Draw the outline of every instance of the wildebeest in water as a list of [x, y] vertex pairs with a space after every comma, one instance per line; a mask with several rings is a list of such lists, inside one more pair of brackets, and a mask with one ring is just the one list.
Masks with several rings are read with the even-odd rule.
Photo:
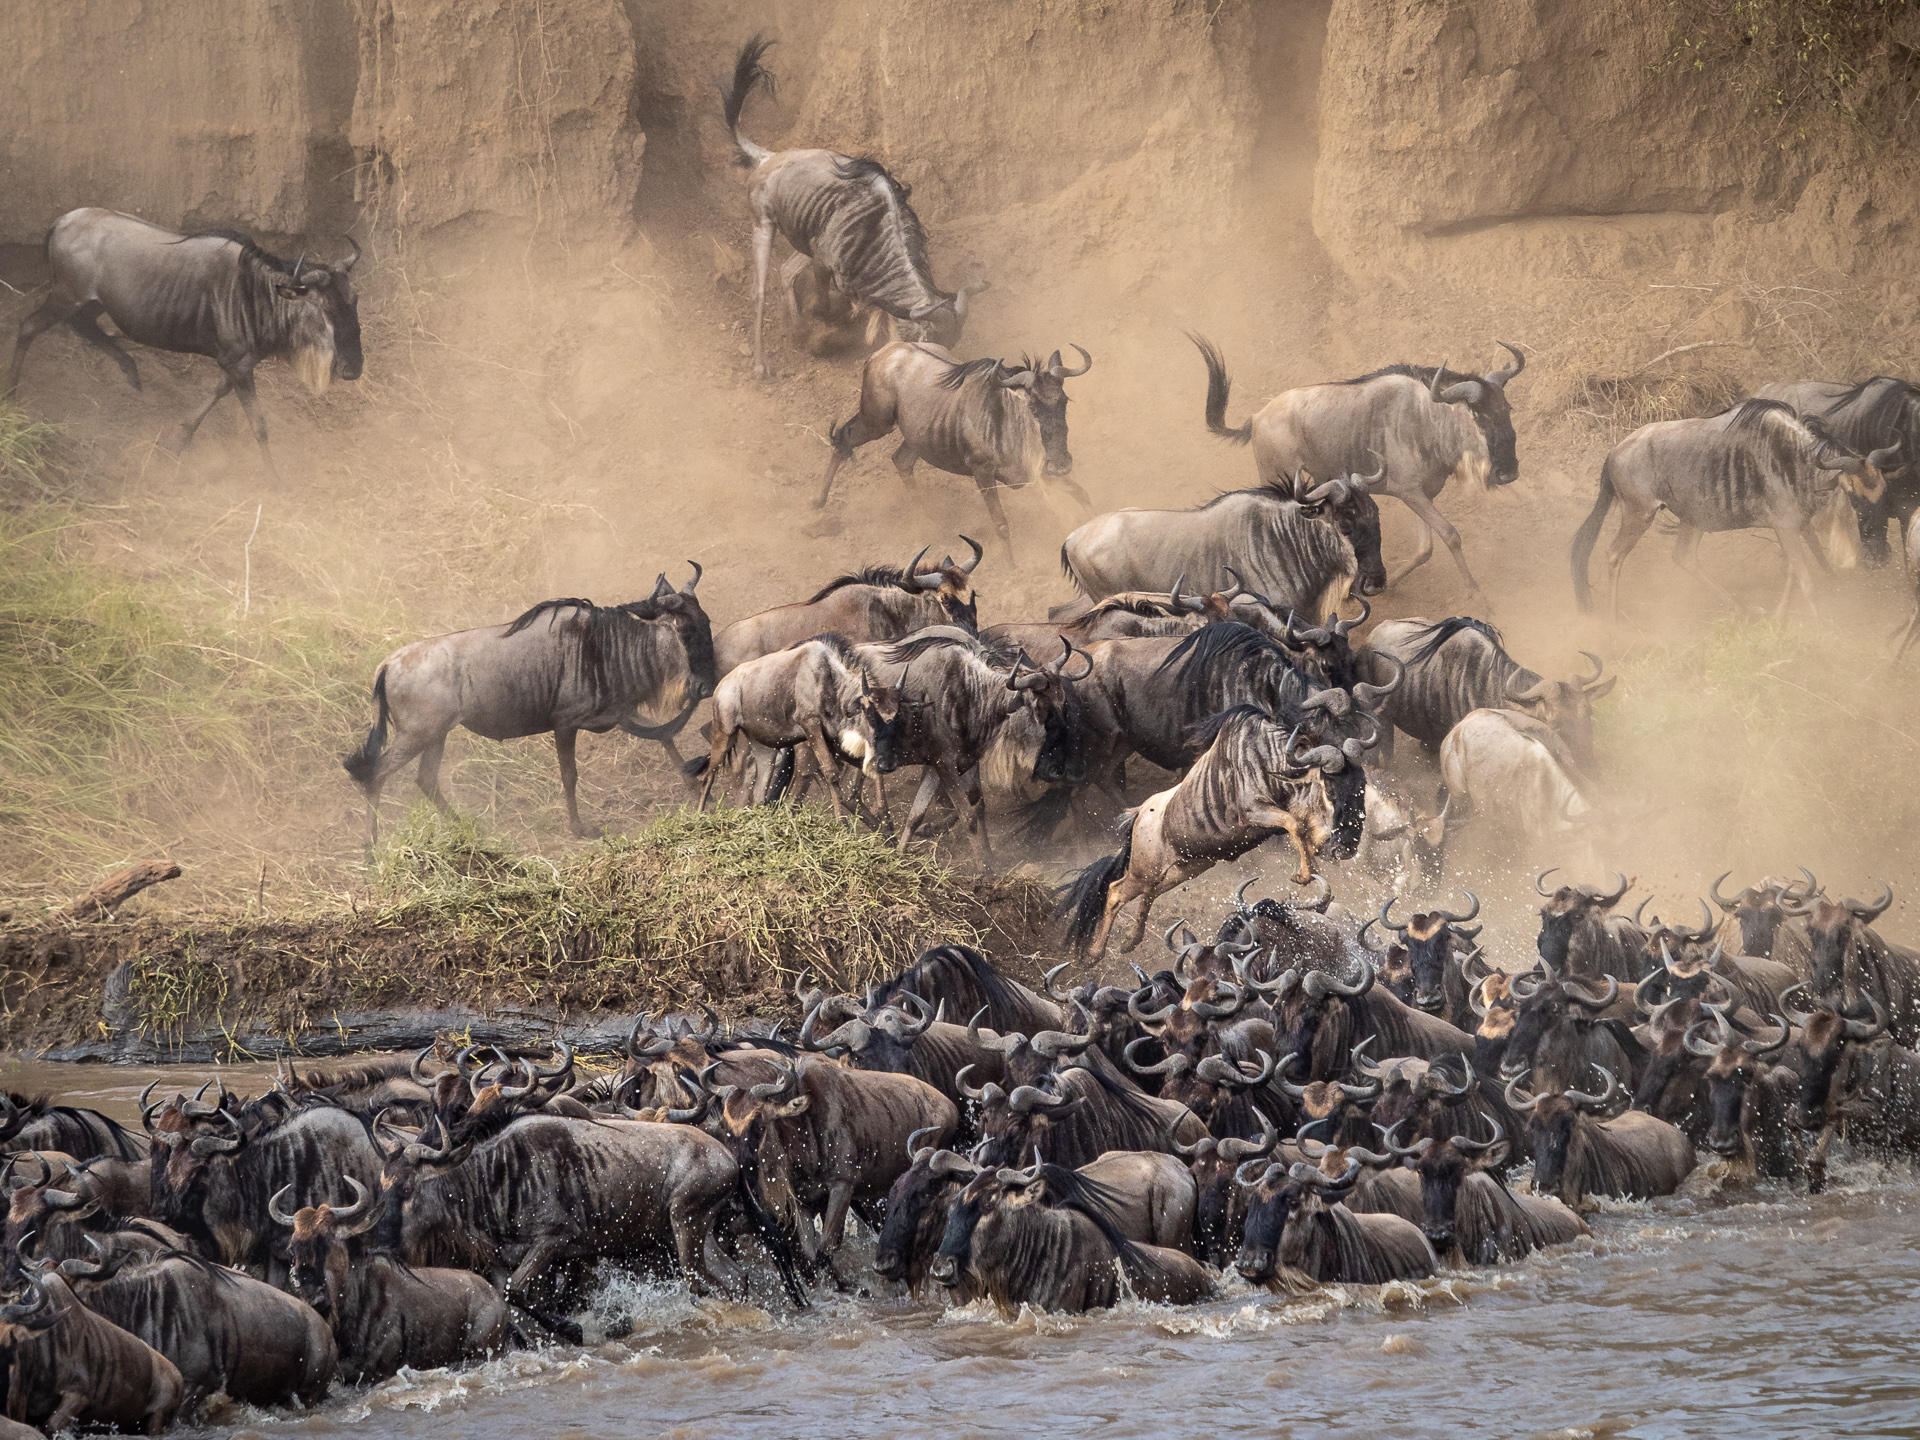
[[[386, 779], [418, 756], [417, 784], [436, 805], [447, 808], [437, 780], [447, 735], [457, 725], [496, 741], [553, 732], [571, 831], [583, 837], [575, 795], [577, 732], [604, 733], [618, 726], [631, 735], [662, 740], [678, 762], [671, 740], [697, 703], [715, 689], [714, 657], [710, 623], [695, 594], [702, 568], [690, 561], [695, 574], [677, 593], [662, 574], [648, 599], [607, 607], [579, 598], [544, 601], [508, 624], [464, 631], [415, 642], [387, 656], [377, 672], [372, 694], [379, 713], [363, 745], [342, 763], [367, 796], [371, 832], [377, 840], [378, 800]], [[639, 723], [636, 710], [643, 705], [678, 709], [675, 720], [652, 729]]]
[[278, 479], [255, 396], [253, 372], [265, 358], [286, 357], [309, 388], [320, 394], [331, 379], [357, 380], [363, 365], [356, 295], [349, 276], [360, 249], [342, 262], [309, 264], [305, 254], [290, 262], [274, 256], [240, 233], [216, 231], [184, 235], [112, 210], [85, 207], [62, 215], [46, 236], [46, 256], [53, 273], [52, 294], [20, 324], [3, 399], [14, 394], [27, 348], [45, 330], [65, 322], [87, 343], [110, 354], [136, 390], [142, 387], [135, 360], [97, 324], [102, 313], [113, 321], [122, 338], [159, 349], [210, 356], [220, 365], [222, 380], [208, 404], [183, 427], [177, 446], [183, 450], [214, 406], [230, 392], [238, 395], [270, 474]]

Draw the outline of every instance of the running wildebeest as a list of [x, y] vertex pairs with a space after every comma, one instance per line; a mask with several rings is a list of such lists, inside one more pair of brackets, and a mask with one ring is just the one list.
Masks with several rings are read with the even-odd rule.
[[1576, 835], [1584, 829], [1594, 808], [1585, 791], [1585, 780], [1560, 736], [1541, 721], [1515, 710], [1483, 709], [1470, 712], [1447, 735], [1440, 749], [1441, 771], [1450, 804], [1459, 806], [1448, 839], [1454, 839], [1468, 823], [1493, 821], [1520, 834], [1532, 845]]
[[1889, 555], [1886, 524], [1892, 518], [1905, 532], [1920, 505], [1920, 469], [1913, 463], [1920, 454], [1920, 387], [1896, 377], [1880, 375], [1855, 384], [1806, 380], [1768, 383], [1755, 392], [1758, 398], [1785, 402], [1803, 417], [1817, 417], [1836, 440], [1857, 454], [1867, 454], [1882, 447], [1899, 448], [1899, 462], [1882, 469], [1887, 489], [1876, 502], [1856, 493], [1849, 494], [1860, 525], [1864, 551], [1870, 565], [1884, 565]]
[[184, 235], [112, 210], [85, 207], [63, 214], [48, 233], [44, 248], [54, 276], [51, 296], [20, 323], [8, 379], [0, 400], [14, 395], [27, 349], [41, 333], [65, 322], [87, 343], [110, 354], [136, 390], [142, 385], [134, 358], [97, 325], [102, 312], [114, 322], [121, 338], [166, 351], [211, 356], [223, 377], [209, 403], [184, 426], [176, 448], [183, 450], [221, 397], [235, 392], [249, 421], [270, 475], [279, 480], [268, 444], [266, 424], [256, 405], [253, 371], [266, 358], [285, 357], [308, 388], [322, 394], [331, 379], [356, 380], [364, 368], [356, 296], [349, 274], [360, 249], [343, 262], [308, 264], [305, 254], [291, 262], [272, 255], [241, 233], [217, 231]]
[[1603, 677], [1604, 666], [1598, 656], [1582, 651], [1594, 668], [1593, 676], [1551, 681], [1515, 661], [1506, 651], [1499, 631], [1482, 619], [1454, 616], [1435, 623], [1420, 617], [1385, 620], [1369, 635], [1364, 652], [1372, 679], [1384, 678], [1394, 661], [1405, 667], [1405, 681], [1381, 710], [1382, 718], [1431, 749], [1437, 749], [1450, 731], [1472, 710], [1509, 708], [1545, 723], [1564, 740], [1580, 764], [1592, 763], [1592, 703], [1612, 692], [1616, 679]]
[[948, 473], [973, 477], [998, 535], [1011, 554], [1010, 530], [998, 496], [998, 488], [1019, 489], [1037, 481], [1057, 481], [1091, 515], [1091, 499], [1071, 476], [1073, 460], [1068, 448], [1064, 380], [1084, 375], [1092, 365], [1087, 351], [1074, 344], [1084, 363], [1077, 369], [1066, 367], [1056, 349], [1043, 366], [1028, 360], [1015, 367], [995, 358], [959, 363], [941, 346], [900, 341], [879, 349], [864, 362], [858, 411], [831, 431], [832, 455], [813, 509], [825, 508], [836, 474], [859, 447], [899, 429], [902, 441], [892, 460], [903, 483], [912, 488], [912, 470], [921, 459]]
[[[617, 726], [629, 734], [662, 740], [677, 764], [681, 758], [670, 742], [698, 702], [713, 692], [715, 681], [711, 625], [694, 592], [702, 570], [695, 563], [693, 577], [676, 593], [662, 574], [648, 599], [603, 607], [579, 598], [544, 601], [508, 624], [457, 632], [412, 643], [388, 655], [377, 671], [373, 692], [378, 716], [364, 743], [342, 763], [367, 797], [371, 832], [377, 840], [378, 800], [385, 781], [418, 755], [417, 785], [438, 807], [447, 808], [437, 780], [447, 735], [457, 724], [495, 741], [553, 732], [572, 834], [585, 836], [575, 797], [577, 732], [603, 733]], [[671, 706], [679, 715], [662, 727], [643, 727], [636, 718], [640, 705]]]
[[1165, 590], [1183, 576], [1205, 590], [1219, 591], [1241, 583], [1254, 587], [1274, 610], [1312, 616], [1334, 612], [1350, 590], [1362, 598], [1385, 588], [1378, 508], [1370, 493], [1383, 471], [1370, 473], [1345, 473], [1320, 483], [1301, 471], [1250, 490], [1230, 492], [1191, 510], [1122, 510], [1097, 516], [1071, 533], [1061, 547], [1062, 570], [1083, 594], [1096, 601], [1121, 592]]
[[908, 200], [909, 190], [876, 161], [821, 149], [770, 151], [740, 134], [740, 113], [755, 87], [774, 84], [760, 59], [773, 42], [759, 35], [744, 44], [737, 57], [730, 85], [722, 85], [725, 121], [742, 165], [753, 169], [747, 193], [754, 217], [755, 300], [753, 366], [756, 377], [766, 378], [763, 333], [766, 278], [776, 231], [810, 261], [815, 291], [831, 287], [855, 304], [886, 313], [900, 338], [951, 345], [959, 339], [973, 285], [956, 293], [939, 290], [932, 278], [924, 231]]
[[1583, 611], [1593, 608], [1588, 562], [1609, 509], [1618, 497], [1624, 513], [1608, 554], [1611, 612], [1619, 618], [1619, 577], [1627, 557], [1663, 506], [1680, 522], [1673, 558], [1679, 567], [1731, 602], [1732, 597], [1695, 565], [1697, 546], [1706, 532], [1765, 527], [1774, 530], [1787, 561], [1787, 578], [1775, 614], [1783, 618], [1796, 586], [1813, 609], [1812, 570], [1815, 554], [1807, 535], [1811, 516], [1837, 483], [1849, 492], [1877, 502], [1886, 487], [1882, 469], [1895, 463], [1897, 448], [1875, 449], [1861, 459], [1837, 443], [1816, 420], [1801, 421], [1790, 406], [1778, 401], [1748, 400], [1717, 416], [1651, 423], [1635, 431], [1612, 450], [1604, 461], [1595, 505], [1573, 539], [1571, 561], [1575, 598]]
[[1262, 482], [1272, 486], [1297, 469], [1317, 476], [1355, 472], [1376, 459], [1387, 473], [1374, 489], [1395, 497], [1412, 510], [1421, 528], [1420, 552], [1384, 584], [1394, 586], [1431, 557], [1436, 532], [1449, 548], [1471, 592], [1479, 588], [1467, 566], [1458, 533], [1432, 503], [1450, 479], [1483, 486], [1508, 484], [1518, 478], [1516, 443], [1505, 386], [1525, 368], [1525, 355], [1503, 340], [1516, 364], [1477, 376], [1438, 367], [1396, 364], [1353, 379], [1283, 391], [1237, 430], [1225, 424], [1231, 384], [1220, 351], [1203, 337], [1191, 335], [1209, 371], [1205, 421], [1210, 432], [1237, 445], [1252, 443]]

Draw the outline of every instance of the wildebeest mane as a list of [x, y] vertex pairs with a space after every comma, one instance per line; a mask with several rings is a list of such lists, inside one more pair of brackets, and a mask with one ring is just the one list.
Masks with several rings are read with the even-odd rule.
[[146, 1157], [148, 1147], [143, 1137], [135, 1134], [109, 1116], [81, 1107], [55, 1104], [48, 1095], [42, 1094], [30, 1097], [20, 1092], [4, 1091], [13, 1108], [10, 1118], [0, 1119], [0, 1145], [36, 1121], [53, 1119], [77, 1128], [93, 1138], [106, 1141], [105, 1153], [113, 1158], [138, 1159]]
[[1407, 663], [1411, 666], [1418, 666], [1430, 661], [1447, 642], [1464, 631], [1477, 631], [1504, 654], [1504, 643], [1500, 631], [1490, 623], [1475, 617], [1453, 616], [1434, 623], [1419, 633], [1419, 648], [1409, 654]]
[[1045, 1185], [1048, 1208], [1076, 1211], [1092, 1222], [1100, 1231], [1130, 1274], [1151, 1265], [1151, 1260], [1138, 1244], [1120, 1231], [1117, 1214], [1124, 1198], [1113, 1188], [1083, 1176], [1077, 1170], [1051, 1163], [1041, 1163], [1038, 1176]]
[[1784, 401], [1751, 398], [1739, 402], [1725, 411], [1718, 417], [1726, 420], [1726, 433], [1731, 435], [1758, 430], [1765, 422], [1765, 416], [1783, 412], [1788, 419], [1798, 421], [1799, 417], [1792, 406]]
[[975, 658], [988, 666], [1007, 667], [1012, 665], [1020, 652], [984, 637], [955, 634], [921, 634], [909, 637], [888, 647], [881, 655], [887, 663], [910, 662], [934, 650], [948, 647], [964, 649]]
[[215, 238], [235, 243], [241, 248], [243, 257], [256, 262], [263, 267], [278, 271], [287, 278], [296, 278], [298, 261], [285, 259], [274, 254], [258, 244], [249, 234], [227, 229], [217, 228], [194, 232], [167, 243], [176, 245], [198, 238]]
[[1002, 362], [993, 356], [965, 362], [952, 362], [946, 372], [935, 383], [942, 388], [951, 391], [958, 391], [963, 387], [967, 379], [975, 375], [990, 373], [1000, 368]]
[[1482, 375], [1460, 372], [1447, 368], [1409, 363], [1396, 363], [1375, 370], [1366, 374], [1332, 383], [1347, 386], [1361, 385], [1376, 379], [1391, 376], [1401, 376], [1415, 379], [1429, 387], [1433, 386], [1437, 370], [1441, 386], [1467, 382], [1483, 382]]
[[831, 651], [842, 664], [857, 673], [863, 668], [852, 641], [838, 632], [823, 632], [809, 638], [805, 643], [822, 645]]
[[[544, 615], [551, 621], [563, 609], [582, 611], [583, 624], [578, 636], [580, 672], [597, 705], [605, 706], [612, 695], [628, 688], [638, 678], [634, 673], [633, 635], [620, 623], [627, 618], [651, 621], [665, 617], [663, 606], [648, 598], [605, 607], [584, 598], [570, 597], [539, 602], [509, 624], [502, 638], [511, 637], [526, 629]], [[689, 649], [690, 665], [694, 658]]]
[[1220, 712], [1202, 721], [1189, 730], [1187, 737], [1190, 746], [1198, 753], [1203, 752], [1217, 743], [1222, 733], [1237, 725], [1249, 725], [1269, 718], [1263, 710], [1253, 704], [1242, 704]]
[[1189, 686], [1206, 685], [1217, 679], [1222, 668], [1238, 669], [1262, 660], [1277, 661], [1292, 668], [1283, 648], [1268, 637], [1239, 622], [1222, 622], [1201, 627], [1184, 638], [1156, 668], [1160, 672], [1177, 669], [1180, 681]]
[[884, 1006], [906, 990], [937, 1006], [941, 999], [948, 1000], [949, 1016], [962, 1024], [984, 1004], [988, 1009], [987, 1025], [997, 1030], [1018, 1029], [1034, 1025], [1033, 1001], [997, 970], [980, 950], [960, 945], [942, 945], [924, 952], [911, 966], [875, 989], [873, 1005]]
[[841, 575], [831, 580], [804, 603], [813, 604], [840, 590], [851, 586], [862, 585], [907, 590], [911, 593], [919, 593], [910, 584], [902, 568], [883, 564], [871, 564], [858, 571]]
[[1899, 438], [1913, 443], [1908, 431], [1908, 406], [1920, 402], [1920, 390], [1910, 382], [1893, 376], [1877, 375], [1849, 387], [1826, 411], [1824, 418], [1839, 440], [1858, 453], [1864, 455]]

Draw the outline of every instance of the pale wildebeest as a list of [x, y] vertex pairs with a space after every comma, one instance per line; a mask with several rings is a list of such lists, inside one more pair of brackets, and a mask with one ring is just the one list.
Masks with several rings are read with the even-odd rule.
[[984, 553], [978, 543], [961, 535], [973, 552], [972, 561], [955, 563], [949, 556], [938, 565], [921, 567], [929, 547], [925, 547], [903, 568], [875, 565], [830, 581], [809, 599], [759, 612], [724, 627], [714, 639], [716, 673], [723, 676], [752, 658], [782, 650], [817, 635], [834, 633], [858, 643], [894, 640], [931, 626], [952, 625], [971, 632], [977, 628], [977, 602], [971, 579]]
[[[726, 675], [715, 688], [710, 755], [688, 763], [686, 774], [705, 777], [699, 804], [703, 809], [719, 773], [736, 762], [735, 752], [742, 739], [773, 750], [808, 745], [822, 776], [831, 781], [843, 757], [869, 775], [887, 774], [898, 767], [896, 734], [901, 712], [902, 691], [885, 686], [877, 686], [849, 639], [828, 633], [743, 664]], [[845, 814], [838, 788], [829, 783], [828, 788], [836, 817]]]
[[1652, 423], [1630, 434], [1604, 460], [1596, 502], [1572, 541], [1571, 560], [1575, 598], [1582, 609], [1593, 608], [1588, 563], [1606, 516], [1617, 497], [1624, 511], [1608, 555], [1611, 613], [1619, 618], [1619, 577], [1626, 559], [1663, 506], [1679, 523], [1674, 563], [1730, 602], [1732, 597], [1694, 564], [1698, 545], [1704, 533], [1762, 527], [1774, 530], [1787, 561], [1787, 578], [1775, 614], [1783, 618], [1796, 585], [1811, 610], [1814, 551], [1807, 536], [1811, 516], [1837, 483], [1849, 492], [1877, 502], [1886, 487], [1881, 468], [1894, 464], [1894, 449], [1873, 450], [1863, 461], [1833, 440], [1817, 420], [1803, 421], [1783, 402], [1750, 399], [1717, 416]]
[[1057, 349], [1043, 365], [1028, 360], [1014, 368], [995, 358], [959, 363], [940, 345], [900, 341], [880, 348], [863, 365], [859, 409], [831, 432], [832, 454], [813, 508], [825, 508], [837, 473], [859, 447], [899, 429], [901, 441], [891, 460], [904, 485], [913, 487], [912, 471], [922, 458], [942, 472], [973, 477], [998, 536], [1011, 554], [1010, 532], [997, 489], [1021, 489], [1030, 483], [1056, 481], [1091, 515], [1091, 499], [1071, 476], [1073, 461], [1068, 445], [1064, 380], [1084, 375], [1092, 366], [1089, 354], [1076, 344], [1084, 364], [1076, 369], [1065, 366]]
[[253, 372], [266, 358], [285, 357], [308, 388], [320, 394], [331, 379], [356, 380], [363, 368], [357, 297], [348, 274], [360, 252], [341, 262], [308, 264], [305, 255], [291, 262], [272, 255], [243, 235], [222, 231], [184, 235], [115, 211], [87, 207], [66, 213], [51, 227], [44, 248], [54, 279], [51, 296], [21, 322], [3, 399], [13, 396], [28, 346], [44, 331], [64, 321], [87, 343], [110, 354], [137, 391], [142, 385], [134, 358], [97, 325], [102, 312], [112, 320], [122, 338], [157, 349], [212, 357], [223, 377], [209, 403], [183, 427], [177, 446], [183, 450], [214, 406], [230, 391], [238, 396], [270, 474], [278, 479], [255, 394]]
[[723, 84], [724, 117], [741, 165], [752, 168], [747, 194], [754, 217], [755, 300], [753, 366], [756, 377], [766, 377], [763, 337], [766, 280], [776, 231], [810, 261], [815, 292], [831, 287], [854, 304], [886, 313], [904, 338], [951, 346], [960, 336], [972, 286], [957, 293], [941, 291], [932, 279], [924, 231], [908, 200], [908, 189], [876, 161], [821, 149], [770, 151], [741, 135], [738, 122], [745, 103], [756, 86], [773, 84], [760, 59], [773, 42], [757, 35], [738, 52], [730, 87]]
[[1920, 509], [1906, 523], [1903, 553], [1910, 586], [1913, 590], [1913, 603], [1912, 614], [1897, 635], [1896, 660], [1902, 658], [1920, 634]]
[[1440, 877], [1444, 867], [1444, 850], [1451, 805], [1450, 796], [1430, 811], [1417, 804], [1393, 777], [1378, 769], [1367, 776], [1363, 828], [1355, 857], [1363, 871], [1387, 883], [1394, 894], [1405, 896]]
[[1318, 484], [1302, 471], [1255, 489], [1230, 492], [1196, 509], [1178, 511], [1129, 509], [1100, 515], [1072, 532], [1061, 547], [1062, 570], [1081, 592], [1095, 601], [1123, 592], [1166, 590], [1182, 575], [1209, 592], [1244, 582], [1259, 591], [1273, 610], [1311, 616], [1333, 612], [1350, 591], [1363, 597], [1384, 589], [1378, 508], [1369, 491], [1381, 473], [1343, 474]]
[[1459, 808], [1451, 823], [1455, 836], [1467, 824], [1479, 819], [1482, 831], [1490, 821], [1524, 837], [1530, 845], [1563, 840], [1583, 832], [1595, 808], [1585, 792], [1586, 783], [1568, 748], [1555, 731], [1533, 716], [1509, 709], [1481, 709], [1470, 712], [1447, 734], [1440, 751], [1441, 771], [1450, 804]]
[[1465, 561], [1458, 533], [1432, 503], [1450, 479], [1479, 486], [1508, 484], [1518, 478], [1516, 443], [1505, 386], [1524, 369], [1525, 356], [1512, 345], [1499, 341], [1514, 357], [1515, 365], [1476, 376], [1438, 367], [1398, 364], [1349, 380], [1283, 391], [1238, 429], [1225, 425], [1231, 384], [1219, 350], [1200, 336], [1189, 335], [1203, 355], [1208, 373], [1206, 425], [1214, 435], [1242, 445], [1252, 442], [1261, 479], [1270, 486], [1297, 469], [1317, 476], [1354, 472], [1378, 460], [1386, 474], [1375, 490], [1398, 498], [1412, 510], [1422, 529], [1418, 554], [1385, 583], [1394, 586], [1431, 557], [1436, 532], [1449, 548], [1471, 592], [1479, 589]]
[[1891, 518], [1905, 531], [1911, 529], [1911, 517], [1920, 507], [1920, 469], [1914, 462], [1920, 455], [1920, 389], [1904, 379], [1882, 375], [1854, 384], [1808, 380], [1770, 383], [1755, 391], [1757, 398], [1786, 402], [1801, 416], [1818, 418], [1835, 440], [1858, 455], [1884, 448], [1898, 448], [1899, 460], [1882, 469], [1887, 488], [1877, 502], [1850, 491], [1868, 564], [1881, 565], [1888, 559], [1887, 522]]
[[[571, 831], [585, 836], [575, 797], [577, 732], [603, 733], [617, 726], [631, 734], [660, 739], [679, 761], [670, 739], [715, 684], [711, 625], [695, 594], [701, 567], [694, 565], [694, 576], [676, 593], [662, 574], [648, 599], [605, 607], [577, 598], [541, 602], [510, 623], [454, 633], [412, 643], [385, 658], [372, 687], [378, 716], [363, 745], [342, 763], [367, 796], [371, 831], [377, 840], [378, 798], [387, 778], [418, 756], [417, 786], [438, 806], [447, 807], [437, 779], [447, 735], [457, 724], [495, 741], [553, 732]], [[654, 730], [640, 725], [636, 717], [642, 705], [678, 710], [678, 718]]]
[[1429, 749], [1437, 749], [1448, 734], [1469, 712], [1481, 709], [1507, 709], [1527, 714], [1556, 731], [1580, 764], [1592, 763], [1592, 703], [1612, 692], [1615, 678], [1604, 678], [1600, 658], [1583, 650], [1594, 669], [1592, 676], [1552, 681], [1519, 664], [1506, 652], [1499, 631], [1482, 619], [1454, 616], [1435, 623], [1418, 616], [1384, 621], [1370, 634], [1364, 652], [1370, 679], [1384, 678], [1396, 662], [1405, 669], [1405, 681], [1381, 710], [1382, 717]]
[[1122, 819], [1120, 851], [1087, 867], [1073, 883], [1062, 905], [1070, 946], [1101, 958], [1115, 917], [1128, 903], [1141, 902], [1123, 951], [1135, 949], [1143, 936], [1153, 900], [1220, 862], [1236, 859], [1277, 834], [1287, 834], [1299, 851], [1296, 884], [1311, 881], [1313, 860], [1333, 835], [1336, 816], [1326, 777], [1360, 765], [1366, 746], [1359, 739], [1296, 750], [1297, 730], [1291, 733], [1250, 704], [1225, 711], [1205, 723], [1194, 739], [1206, 749], [1176, 786], [1156, 794]]

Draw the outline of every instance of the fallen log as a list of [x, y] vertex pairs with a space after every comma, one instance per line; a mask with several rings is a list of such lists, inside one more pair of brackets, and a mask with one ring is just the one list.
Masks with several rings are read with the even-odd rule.
[[180, 877], [182, 871], [179, 865], [166, 860], [148, 859], [125, 867], [101, 881], [85, 894], [49, 917], [56, 922], [80, 922], [111, 914], [135, 895], [152, 886]]

